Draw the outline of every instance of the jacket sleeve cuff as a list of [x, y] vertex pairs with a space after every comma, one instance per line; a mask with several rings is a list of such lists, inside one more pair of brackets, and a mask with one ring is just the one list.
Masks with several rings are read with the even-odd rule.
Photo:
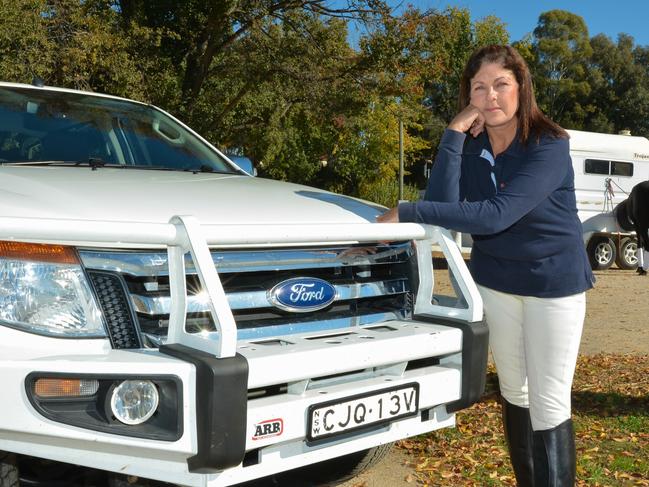
[[415, 203], [404, 202], [398, 205], [398, 210], [399, 222], [416, 222], [416, 218]]
[[440, 146], [444, 146], [450, 148], [456, 149], [457, 153], [461, 153], [466, 137], [465, 133], [460, 132], [447, 128], [442, 135], [440, 142]]

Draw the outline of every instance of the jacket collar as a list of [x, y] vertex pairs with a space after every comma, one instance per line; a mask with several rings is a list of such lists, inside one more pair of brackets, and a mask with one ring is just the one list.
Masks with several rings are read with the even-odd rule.
[[[468, 134], [467, 135], [463, 153], [466, 155], [472, 155], [479, 156], [484, 148], [492, 154], [494, 154], [486, 131], [484, 131], [475, 138]], [[519, 157], [526, 151], [525, 147], [521, 142], [519, 137], [521, 132], [518, 129], [516, 135], [510, 145], [504, 152], [503, 154], [514, 157]]]

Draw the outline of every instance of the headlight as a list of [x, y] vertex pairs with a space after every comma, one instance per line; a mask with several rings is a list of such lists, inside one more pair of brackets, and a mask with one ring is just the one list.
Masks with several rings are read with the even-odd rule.
[[88, 282], [73, 248], [54, 245], [29, 244], [16, 242], [0, 242], [0, 321], [10, 326], [45, 335], [71, 337], [102, 337], [106, 335], [100, 312]]

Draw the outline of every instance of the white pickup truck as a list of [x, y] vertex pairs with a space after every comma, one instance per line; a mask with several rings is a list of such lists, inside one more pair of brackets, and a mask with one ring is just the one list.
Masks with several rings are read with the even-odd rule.
[[[392, 441], [454, 425], [454, 412], [477, 401], [484, 388], [488, 338], [480, 298], [458, 250], [446, 230], [414, 224], [375, 224], [375, 217], [384, 210], [369, 203], [315, 189], [250, 176], [188, 127], [154, 106], [105, 95], [40, 86], [0, 83], [0, 388], [3, 398], [0, 417], [0, 487], [29, 486], [152, 485], [227, 486], [291, 471], [315, 484], [348, 478], [379, 459]], [[453, 297], [434, 292], [432, 244], [444, 251], [457, 292]]]

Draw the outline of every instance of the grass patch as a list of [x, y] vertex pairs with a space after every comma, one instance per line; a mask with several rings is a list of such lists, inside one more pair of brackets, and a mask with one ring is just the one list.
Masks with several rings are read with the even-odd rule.
[[[577, 483], [578, 487], [631, 486], [649, 487], [649, 356], [627, 355], [597, 355], [579, 357], [573, 388], [573, 417], [575, 424], [577, 452]], [[434, 487], [453, 486], [481, 487], [486, 486], [516, 486], [515, 480], [509, 461], [503, 435], [497, 381], [494, 369], [489, 369], [487, 390], [481, 401], [470, 408], [457, 414], [457, 425], [455, 429], [446, 429], [399, 442], [399, 447], [409, 453], [414, 470], [413, 481], [418, 485]]]

